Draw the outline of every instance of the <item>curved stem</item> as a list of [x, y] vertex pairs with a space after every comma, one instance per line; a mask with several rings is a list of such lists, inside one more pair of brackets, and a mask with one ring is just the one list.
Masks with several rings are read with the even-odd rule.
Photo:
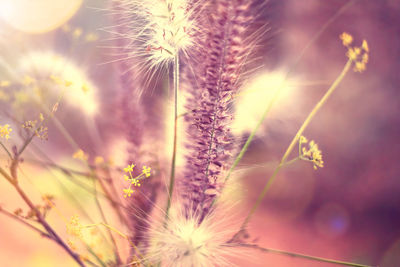
[[273, 183], [279, 171], [284, 164], [286, 160], [296, 145], [300, 137], [315, 115], [326, 102], [329, 97], [335, 90], [343, 79], [350, 68], [352, 64], [352, 60], [348, 60], [342, 71], [325, 94], [315, 106], [309, 114], [292, 140], [289, 146], [283, 156], [279, 164], [275, 169], [273, 173], [265, 185], [263, 189], [256, 202], [245, 219], [240, 229], [239, 233], [245, 229], [248, 223], [255, 212], [260, 205], [267, 192]]
[[372, 266], [354, 263], [336, 260], [319, 257], [312, 256], [303, 254], [290, 252], [281, 250], [274, 249], [261, 247], [255, 244], [248, 244], [238, 243], [240, 244], [235, 244], [231, 246], [238, 246], [248, 248], [256, 249], [263, 252], [268, 253], [272, 253], [284, 255], [294, 257], [306, 259], [316, 261], [334, 264], [344, 265], [344, 266], [365, 267], [372, 267]]
[[224, 180], [225, 184], [228, 181], [233, 171], [243, 157], [253, 139], [254, 139], [255, 135], [263, 122], [267, 116], [273, 105], [280, 95], [285, 82], [289, 76], [294, 70], [306, 52], [311, 46], [321, 35], [328, 27], [331, 24], [346, 10], [358, 0], [352, 0], [341, 7], [321, 28], [309, 41], [306, 45], [302, 50], [299, 55], [294, 61], [292, 65], [289, 69], [285, 75], [283, 80], [277, 88], [268, 104], [268, 105], [262, 116], [246, 141], [245, 145], [242, 148], [238, 156], [236, 157], [234, 162], [228, 172]]
[[170, 182], [169, 187], [168, 194], [168, 198], [166, 210], [166, 214], [165, 218], [166, 220], [168, 219], [172, 198], [174, 188], [175, 178], [176, 157], [177, 143], [177, 131], [178, 113], [177, 108], [178, 110], [178, 104], [177, 106], [178, 99], [179, 77], [179, 54], [177, 53], [175, 54], [174, 63], [174, 127], [173, 152], [171, 164]]
[[41, 224], [48, 234], [49, 238], [54, 241], [62, 247], [81, 267], [85, 267], [85, 265], [81, 259], [78, 254], [74, 253], [55, 231], [47, 222], [41, 213], [30, 199], [18, 184], [18, 179], [16, 175], [16, 170], [18, 166], [18, 157], [14, 158], [10, 168], [11, 168], [11, 176], [2, 168], [0, 166], [0, 172], [12, 185], [23, 200], [29, 207], [34, 213], [36, 217], [38, 222]]
[[27, 221], [20, 217], [12, 213], [5, 210], [0, 207], [0, 213], [2, 213], [7, 216], [23, 224], [33, 230], [40, 234], [42, 236], [47, 238], [52, 239], [52, 238], [49, 234], [45, 232], [33, 225], [27, 222]]

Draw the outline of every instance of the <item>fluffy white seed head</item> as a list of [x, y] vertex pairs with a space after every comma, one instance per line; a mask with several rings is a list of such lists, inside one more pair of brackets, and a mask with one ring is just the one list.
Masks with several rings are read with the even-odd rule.
[[161, 262], [163, 266], [169, 266], [184, 267], [188, 266], [195, 267], [218, 266], [231, 266], [227, 261], [226, 257], [233, 254], [233, 248], [226, 246], [225, 242], [232, 236], [232, 231], [227, 232], [225, 226], [222, 230], [222, 225], [215, 220], [217, 218], [206, 217], [199, 226], [197, 218], [186, 218], [183, 214], [179, 215], [173, 215], [172, 213], [166, 229], [162, 226], [154, 230], [150, 231], [150, 242], [149, 255], [152, 262], [156, 263]]
[[[135, 53], [146, 53], [153, 66], [162, 63], [171, 61], [178, 52], [186, 49], [192, 45], [193, 39], [192, 37], [195, 31], [196, 26], [193, 14], [194, 7], [189, 0], [113, 0], [123, 2], [123, 12], [126, 18], [129, 18], [131, 22], [129, 25], [128, 38], [132, 41], [130, 45]], [[139, 50], [135, 47], [139, 44]]]

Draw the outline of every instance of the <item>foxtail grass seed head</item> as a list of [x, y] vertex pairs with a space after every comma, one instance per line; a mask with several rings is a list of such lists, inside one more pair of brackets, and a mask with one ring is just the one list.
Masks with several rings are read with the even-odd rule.
[[[186, 117], [188, 137], [186, 145], [188, 149], [184, 178], [182, 182], [182, 193], [187, 202], [187, 214], [197, 214], [200, 220], [208, 213], [214, 200], [219, 194], [223, 185], [222, 177], [227, 169], [235, 152], [233, 136], [230, 131], [230, 125], [232, 121], [232, 95], [236, 94], [241, 84], [241, 76], [243, 68], [254, 47], [253, 43], [248, 30], [255, 17], [250, 8], [252, 2], [235, 0], [236, 1], [215, 1], [205, 10], [210, 20], [202, 22], [206, 39], [197, 43], [202, 44], [195, 47], [197, 56], [190, 59], [185, 70], [188, 78], [184, 86], [188, 88], [189, 96], [187, 102], [187, 109], [189, 113]], [[196, 63], [194, 70], [190, 69], [193, 59]]]
[[226, 241], [231, 237], [232, 233], [227, 231], [226, 228], [220, 229], [222, 226], [222, 222], [215, 217], [205, 217], [199, 225], [199, 218], [182, 214], [177, 214], [172, 211], [171, 215], [165, 228], [162, 226], [158, 228], [150, 230], [150, 240], [148, 256], [152, 263], [162, 262], [162, 266], [171, 266], [182, 267], [191, 266], [196, 267], [219, 266], [231, 266], [226, 258], [234, 255], [234, 251], [230, 247], [226, 246]]
[[193, 36], [197, 29], [196, 23], [194, 19], [194, 2], [187, 0], [113, 0], [121, 5], [121, 11], [124, 16], [132, 19], [125, 37], [131, 40], [129, 45], [131, 52], [129, 56], [135, 57], [135, 52], [147, 57], [150, 67], [161, 65], [161, 64], [171, 62], [180, 51], [186, 51], [189, 47], [193, 45]]

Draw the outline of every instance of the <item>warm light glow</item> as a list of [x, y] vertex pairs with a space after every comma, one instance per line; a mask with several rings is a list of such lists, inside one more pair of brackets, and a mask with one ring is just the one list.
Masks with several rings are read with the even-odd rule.
[[73, 106], [82, 110], [88, 115], [95, 115], [98, 109], [98, 104], [96, 98], [96, 94], [98, 90], [94, 84], [90, 80], [87, 76], [86, 73], [72, 62], [65, 58], [52, 52], [33, 52], [23, 57], [24, 58], [19, 63], [21, 75], [28, 77], [33, 77], [39, 81], [46, 81], [50, 89], [55, 89], [59, 90], [59, 95], [63, 89], [64, 91], [64, 96], [69, 105]]
[[296, 92], [297, 87], [293, 86], [294, 82], [292, 78], [290, 81], [284, 81], [285, 71], [277, 71], [273, 72], [263, 73], [251, 80], [246, 84], [244, 86], [236, 97], [235, 103], [236, 112], [232, 128], [234, 134], [240, 134], [246, 132], [251, 132], [255, 127], [257, 123], [261, 118], [274, 94], [277, 89], [281, 90], [279, 97], [278, 102], [274, 104], [274, 110], [278, 109], [281, 110], [285, 108], [289, 103], [293, 103], [297, 99]]
[[2, 19], [14, 28], [27, 33], [41, 33], [48, 32], [55, 29], [63, 24], [71, 18], [77, 11], [81, 5], [83, 0], [7, 0], [0, 0], [0, 18]]

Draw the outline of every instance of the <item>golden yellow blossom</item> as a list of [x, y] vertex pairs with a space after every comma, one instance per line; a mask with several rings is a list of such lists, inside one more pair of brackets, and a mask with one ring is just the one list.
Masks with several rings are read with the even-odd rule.
[[348, 49], [346, 55], [350, 60], [354, 62], [354, 66], [353, 70], [356, 72], [363, 72], [366, 68], [366, 64], [368, 63], [369, 59], [369, 48], [368, 44], [366, 40], [363, 40], [362, 45], [359, 47], [350, 47], [351, 41], [352, 43], [352, 36], [346, 33], [343, 33], [340, 37], [342, 40], [343, 45], [347, 47]]
[[129, 173], [133, 171], [133, 168], [136, 166], [134, 164], [130, 164], [132, 165], [128, 165], [125, 169], [124, 167], [124, 172]]
[[369, 52], [369, 47], [367, 42], [365, 41], [367, 40], [363, 40], [362, 44], [361, 48], [362, 46], [362, 50], [363, 49], [367, 52]]
[[77, 150], [73, 155], [73, 158], [76, 159], [82, 160], [83, 161], [87, 161], [89, 156], [81, 149]]
[[308, 140], [305, 136], [301, 136], [299, 140], [299, 143], [302, 144], [303, 143], [307, 143], [308, 141]]
[[151, 175], [151, 168], [146, 166], [143, 166], [142, 173], [141, 173], [135, 177], [133, 175], [133, 170], [135, 166], [134, 164], [131, 164], [124, 168], [124, 172], [128, 173], [130, 175], [125, 175], [123, 176], [125, 181], [129, 181], [129, 187], [125, 189], [123, 189], [124, 195], [125, 198], [131, 196], [134, 192], [134, 191], [131, 186], [135, 187], [139, 187], [142, 185], [141, 184], [140, 180]]
[[6, 124], [3, 126], [0, 125], [0, 136], [1, 138], [5, 138], [7, 141], [10, 137], [10, 134], [12, 130], [10, 127], [10, 125]]
[[126, 188], [128, 189], [123, 189], [125, 199], [126, 197], [130, 197], [133, 193], [134, 191], [130, 188]]
[[316, 169], [319, 167], [321, 168], [325, 165], [323, 165], [322, 155], [321, 151], [318, 146], [313, 139], [308, 144], [309, 146], [308, 148], [302, 147], [302, 144], [307, 143], [303, 141], [308, 139], [306, 139], [300, 140], [303, 138], [300, 138], [299, 143], [299, 149], [300, 153], [299, 158], [302, 160], [309, 161], [313, 163], [313, 168]]
[[73, 215], [70, 220], [67, 224], [66, 226], [67, 230], [67, 234], [80, 238], [82, 238], [82, 230], [83, 226], [82, 225], [79, 221], [79, 219], [77, 215]]
[[150, 176], [151, 174], [151, 168], [149, 167], [143, 166], [143, 168], [142, 172], [146, 177], [146, 178]]
[[340, 35], [340, 39], [341, 39], [344, 46], [348, 46], [352, 43], [353, 39], [352, 35], [349, 34], [345, 32]]

